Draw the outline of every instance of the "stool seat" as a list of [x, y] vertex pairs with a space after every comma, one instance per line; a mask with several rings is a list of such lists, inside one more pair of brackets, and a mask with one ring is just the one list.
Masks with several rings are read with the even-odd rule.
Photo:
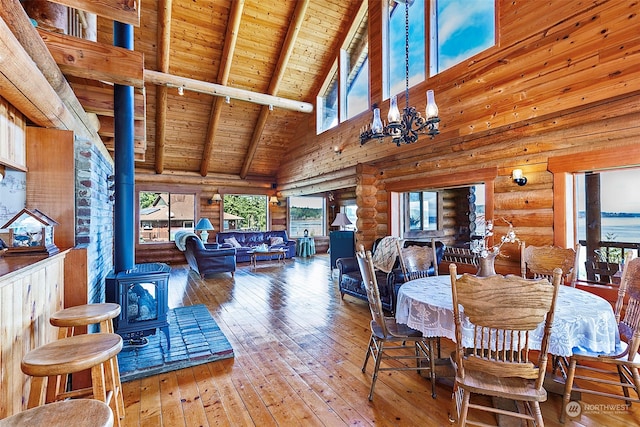
[[119, 353], [123, 346], [122, 338], [118, 334], [106, 333], [77, 335], [51, 342], [28, 352], [22, 359], [21, 368], [25, 374], [38, 377], [60, 375], [82, 371], [105, 362]]
[[52, 314], [50, 318], [50, 322], [53, 326], [62, 327], [74, 327], [83, 326], [100, 323], [104, 321], [116, 318], [120, 314], [121, 308], [119, 304], [111, 303], [99, 303], [97, 304], [88, 304], [70, 307]]
[[59, 427], [112, 427], [114, 421], [112, 412], [108, 405], [98, 400], [82, 399], [78, 399], [52, 403], [26, 410], [4, 419], [0, 420], [0, 427], [31, 427], [36, 426]]

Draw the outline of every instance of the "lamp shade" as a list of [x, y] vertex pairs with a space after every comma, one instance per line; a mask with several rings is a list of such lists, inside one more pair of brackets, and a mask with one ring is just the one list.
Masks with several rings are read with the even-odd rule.
[[272, 195], [274, 196], [270, 196], [269, 203], [274, 204], [278, 204], [279, 202], [278, 198], [276, 197], [278, 196]]
[[195, 230], [214, 230], [213, 226], [208, 218], [201, 218], [196, 225]]
[[219, 193], [215, 193], [214, 195], [213, 193], [212, 200], [218, 202], [222, 200], [222, 198], [220, 194]]
[[352, 223], [344, 213], [340, 212], [336, 215], [335, 219], [331, 225], [332, 226], [342, 226], [351, 225]]

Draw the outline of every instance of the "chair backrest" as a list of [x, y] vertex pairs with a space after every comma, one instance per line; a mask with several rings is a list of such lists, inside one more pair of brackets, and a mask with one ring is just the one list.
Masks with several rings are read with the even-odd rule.
[[376, 277], [371, 252], [369, 251], [364, 252], [364, 247], [360, 244], [356, 252], [356, 256], [363, 282], [365, 286], [370, 309], [373, 321], [381, 328], [383, 334], [387, 337], [388, 333], [384, 319], [384, 314], [381, 301]]
[[400, 264], [405, 282], [419, 278], [428, 276], [431, 268], [434, 275], [438, 276], [438, 267], [436, 251], [435, 239], [431, 239], [431, 246], [422, 246], [412, 245], [402, 248], [398, 242], [398, 249]]
[[627, 350], [629, 351], [628, 356], [630, 360], [638, 352], [640, 345], [640, 258], [634, 258], [629, 254], [624, 266], [615, 309], [615, 313], [618, 323], [621, 340], [628, 344]]
[[553, 272], [555, 268], [561, 268], [563, 275], [563, 280], [568, 283], [574, 286], [578, 268], [577, 264], [579, 257], [578, 253], [580, 245], [578, 244], [575, 249], [569, 248], [563, 248], [555, 246], [526, 246], [524, 241], [521, 241], [521, 276], [526, 279], [529, 271], [534, 279], [545, 278], [551, 281], [553, 277]]
[[[482, 277], [466, 274], [457, 280], [456, 264], [451, 264], [450, 268], [456, 337], [456, 355], [458, 366], [458, 375], [464, 378], [465, 370], [481, 371], [500, 377], [518, 377], [535, 380], [537, 390], [542, 387], [546, 368], [549, 340], [557, 296], [562, 277], [562, 270], [555, 269], [552, 286], [547, 279], [526, 279], [515, 275]], [[545, 322], [540, 352], [536, 364], [531, 360], [529, 354], [530, 332], [536, 329], [541, 322]], [[462, 320], [460, 305], [473, 330], [473, 338], [463, 340]], [[465, 330], [470, 326], [465, 322]]]

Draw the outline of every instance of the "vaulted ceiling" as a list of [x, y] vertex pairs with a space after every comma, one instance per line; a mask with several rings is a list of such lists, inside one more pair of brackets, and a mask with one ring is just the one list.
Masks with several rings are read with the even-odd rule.
[[[313, 119], [315, 99], [332, 65], [346, 33], [362, 5], [361, 1], [326, 0], [144, 0], [139, 11], [139, 26], [134, 26], [134, 51], [143, 55], [144, 81], [136, 90], [136, 136], [135, 141], [136, 167], [162, 173], [197, 173], [201, 175], [231, 175], [243, 178], [274, 178], [300, 122]], [[99, 101], [101, 94], [109, 94], [113, 82], [68, 73], [66, 67], [61, 67], [84, 108], [98, 115], [100, 122], [99, 132], [108, 149], [113, 150], [113, 113]], [[97, 43], [113, 45], [113, 20], [99, 15], [97, 23]], [[62, 0], [58, 3], [75, 3], [82, 9], [84, 1]], [[183, 95], [179, 95], [179, 87], [184, 87]]]

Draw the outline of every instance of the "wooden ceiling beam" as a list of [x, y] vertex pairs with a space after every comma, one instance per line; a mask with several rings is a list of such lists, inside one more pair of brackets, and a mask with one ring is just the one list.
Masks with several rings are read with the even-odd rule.
[[[244, 0], [233, 1], [233, 8], [229, 17], [229, 23], [225, 37], [225, 43], [223, 49], [221, 67], [220, 65], [217, 81], [222, 85], [227, 85], [231, 67], [233, 55], [235, 50], [244, 4]], [[211, 116], [209, 120], [200, 168], [200, 173], [202, 177], [207, 175], [213, 149], [215, 137], [219, 123], [222, 103], [220, 98], [216, 97], [212, 103]]]
[[[169, 71], [170, 55], [171, 21], [172, 0], [158, 0], [158, 30], [157, 34], [158, 42], [157, 66], [159, 71], [166, 73]], [[165, 86], [159, 86], [156, 91], [156, 127], [155, 150], [155, 170], [157, 174], [162, 174], [164, 170], [165, 144], [166, 138], [167, 100], [168, 88]]]
[[144, 61], [142, 53], [123, 48], [44, 30], [36, 29], [62, 72], [66, 75], [94, 80], [105, 81], [122, 85], [140, 88], [144, 87], [143, 71], [144, 67]]
[[[0, 0], [0, 16], [10, 30], [8, 34], [1, 34], [0, 39], [5, 43], [9, 43], [10, 39], [17, 40], [17, 45], [12, 44], [11, 48], [0, 50], [4, 52], [12, 52], [11, 56], [4, 55], [5, 59], [10, 60], [17, 73], [15, 80], [20, 83], [15, 86], [16, 94], [27, 99], [34, 100], [41, 98], [50, 102], [57, 97], [73, 117], [73, 122], [69, 122], [61, 111], [59, 106], [34, 106], [33, 113], [26, 114], [33, 122], [45, 127], [45, 122], [36, 119], [36, 115], [43, 115], [47, 121], [46, 116], [52, 116], [57, 121], [62, 120], [66, 124], [60, 128], [72, 128], [77, 136], [93, 141], [108, 157], [108, 154], [97, 133], [95, 124], [86, 113], [61, 71], [53, 59], [46, 46], [32, 24], [20, 2], [9, 0]], [[29, 70], [33, 67], [37, 68], [39, 73], [43, 75], [48, 87], [36, 88], [36, 83], [32, 77], [25, 79], [25, 75], [33, 76]], [[23, 51], [30, 58], [27, 64], [19, 64]], [[29, 84], [29, 88], [18, 89], [21, 84]], [[48, 94], [52, 91], [56, 95], [53, 99]], [[4, 78], [8, 78], [9, 74], [3, 71]], [[8, 100], [17, 106], [17, 101]]]
[[[274, 74], [271, 80], [268, 91], [269, 95], [274, 95], [277, 91], [284, 76], [285, 70], [288, 63], [301, 27], [303, 23], [309, 0], [302, 0], [297, 2], [291, 24], [288, 29], [281, 53], [275, 68]], [[240, 174], [242, 178], [246, 178], [260, 141], [269, 112], [269, 107], [266, 106], [261, 109], [259, 117], [250, 142]]]
[[86, 11], [112, 20], [138, 27], [140, 26], [140, 9], [138, 0], [50, 0], [51, 2], [64, 5], [73, 8]]
[[228, 96], [232, 99], [281, 108], [300, 112], [309, 113], [313, 112], [313, 104], [246, 90], [207, 82], [190, 78], [177, 76], [162, 72], [145, 69], [144, 74], [145, 83], [147, 83], [176, 88], [182, 86], [185, 91], [192, 91], [222, 97]]
[[[113, 86], [108, 85], [98, 86], [87, 85], [78, 83], [73, 83], [73, 89], [78, 99], [86, 111], [100, 115], [113, 117], [114, 111]], [[136, 89], [134, 92], [134, 120], [138, 120], [145, 121], [145, 96], [143, 91]]]

